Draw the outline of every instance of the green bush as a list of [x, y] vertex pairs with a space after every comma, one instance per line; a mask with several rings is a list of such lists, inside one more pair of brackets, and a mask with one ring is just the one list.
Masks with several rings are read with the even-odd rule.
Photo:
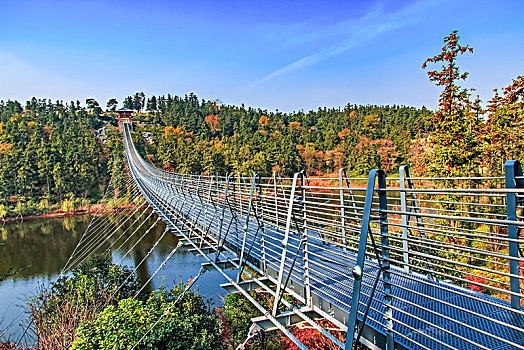
[[[186, 293], [174, 306], [173, 302], [184, 289], [185, 285], [181, 284], [168, 292], [161, 290], [155, 291], [146, 302], [130, 299], [120, 301], [117, 306], [109, 306], [99, 314], [93, 323], [83, 323], [78, 330], [78, 336], [72, 345], [72, 349], [97, 349], [104, 350], [131, 349], [139, 341], [138, 349], [176, 349], [217, 350], [222, 348], [222, 341], [220, 336], [218, 322], [209, 305], [203, 298], [191, 291]], [[159, 320], [158, 324], [151, 328]], [[144, 335], [144, 339], [140, 340]]]
[[81, 322], [92, 323], [95, 319], [97, 314], [103, 310], [107, 305], [116, 304], [120, 300], [134, 295], [138, 290], [138, 283], [135, 275], [129, 270], [111, 263], [111, 254], [106, 254], [92, 259], [74, 270], [71, 277], [64, 277], [53, 283], [49, 289], [45, 289], [39, 294], [30, 300], [29, 307], [31, 318], [38, 337], [38, 347], [44, 349], [67, 349], [76, 336], [76, 330]]
[[[262, 314], [245, 296], [239, 293], [231, 293], [225, 298], [224, 309], [224, 313], [225, 319], [223, 332], [228, 339], [229, 349], [236, 349], [238, 345], [244, 342], [249, 334], [249, 330], [252, 324], [251, 318], [262, 316]], [[249, 342], [249, 348], [255, 350], [276, 350], [282, 348], [283, 334], [279, 331], [272, 331], [265, 334], [261, 339], [256, 337]], [[267, 293], [257, 293], [255, 290], [248, 293], [263, 307], [267, 310], [271, 310], [273, 306], [274, 300], [273, 296]], [[284, 295], [284, 299], [292, 304], [297, 304], [297, 300], [288, 295]], [[282, 312], [285, 311], [286, 307], [281, 302], [278, 309]]]

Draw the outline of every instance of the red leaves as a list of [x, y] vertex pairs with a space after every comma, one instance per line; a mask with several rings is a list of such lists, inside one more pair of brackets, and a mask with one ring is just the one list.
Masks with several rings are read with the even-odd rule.
[[466, 275], [466, 280], [474, 282], [475, 283], [470, 283], [468, 284], [468, 288], [474, 291], [481, 292], [483, 291], [483, 287], [477, 284], [486, 284], [486, 280], [483, 278], [478, 276]]
[[220, 128], [219, 121], [217, 116], [213, 114], [211, 114], [207, 116], [206, 115], [205, 120], [206, 122], [210, 128], [212, 132], [215, 132], [220, 130]]
[[[302, 324], [302, 325], [294, 327], [292, 334], [304, 345], [311, 350], [333, 350], [340, 348], [332, 342], [330, 340], [308, 324]], [[326, 320], [319, 320], [317, 323], [338, 339], [343, 342], [345, 341], [345, 332], [339, 331], [334, 324]], [[287, 337], [285, 349], [294, 350], [299, 348], [291, 341]]]

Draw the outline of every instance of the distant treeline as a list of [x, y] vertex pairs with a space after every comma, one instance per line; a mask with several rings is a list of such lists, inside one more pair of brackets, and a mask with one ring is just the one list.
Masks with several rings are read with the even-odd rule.
[[95, 137], [95, 130], [101, 127], [104, 123], [101, 119], [89, 112], [78, 103], [65, 104], [59, 101], [53, 103], [49, 100], [38, 100], [34, 98], [23, 107], [17, 101], [0, 102], [0, 219], [8, 214], [13, 215], [35, 214], [48, 210], [56, 204], [60, 205], [63, 201], [85, 205], [100, 198], [107, 180], [113, 160], [113, 148], [122, 154], [122, 149], [117, 146], [119, 133], [109, 131], [109, 142], [104, 144]]
[[426, 121], [432, 112], [424, 108], [420, 109], [402, 106], [361, 106], [348, 104], [344, 109], [324, 108], [308, 112], [283, 113], [251, 108], [222, 105], [216, 102], [200, 100], [192, 93], [182, 98], [175, 96], [152, 97], [148, 102], [149, 112], [139, 119], [145, 122], [146, 130], [151, 132], [151, 144], [143, 145], [145, 151], [167, 169], [179, 172], [204, 173], [233, 173], [270, 175], [274, 170], [286, 176], [305, 168], [310, 174], [318, 175], [333, 172], [344, 166], [351, 175], [365, 175], [370, 169], [382, 167], [387, 171], [408, 162], [413, 139], [427, 135], [431, 127]]

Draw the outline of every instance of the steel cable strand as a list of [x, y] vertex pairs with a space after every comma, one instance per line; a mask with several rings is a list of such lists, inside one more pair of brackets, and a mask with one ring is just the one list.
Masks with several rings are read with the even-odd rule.
[[[92, 224], [94, 223], [95, 216], [101, 211], [100, 207], [99, 210], [95, 212], [82, 236], [75, 247], [73, 251], [70, 255], [68, 259], [62, 268], [58, 278], [59, 279], [61, 278], [63, 274], [66, 267], [76, 252], [79, 246], [83, 241]], [[108, 193], [111, 186], [113, 177], [111, 177], [111, 179], [107, 186], [106, 190], [101, 201], [104, 201]]]
[[142, 286], [139, 290], [134, 296], [133, 299], [136, 299], [138, 295], [142, 292], [146, 285], [150, 283], [155, 276], [165, 265], [176, 252], [182, 245], [180, 241], [174, 249], [173, 249], [159, 266], [156, 270], [150, 277]]
[[156, 225], [161, 219], [159, 216], [154, 222], [135, 243], [120, 259], [117, 265], [121, 265], [120, 264], [129, 253], [138, 245], [141, 241]]
[[[83, 241], [87, 236], [88, 229], [98, 220], [94, 220], [96, 216], [93, 216], [88, 225], [81, 238], [75, 247], [73, 251], [64, 265], [61, 270], [57, 280], [63, 276], [67, 266], [71, 260], [77, 250]], [[17, 346], [20, 346], [23, 340], [26, 339], [27, 333], [32, 325], [34, 320], [31, 320], [25, 328], [21, 336], [17, 342]], [[112, 183], [112, 177], [107, 186], [103, 196], [102, 201], [106, 198]], [[24, 309], [11, 323], [6, 329], [8, 329], [16, 320], [20, 318], [20, 317], [25, 311]], [[94, 215], [97, 215], [103, 208], [99, 208]]]
[[132, 350], [136, 348], [140, 343], [152, 330], [169, 312], [184, 296], [187, 292], [194, 284], [199, 278], [202, 275], [207, 271], [203, 268], [201, 268], [198, 274], [195, 278], [190, 281], [184, 290], [171, 304], [163, 313], [159, 318], [146, 332], [135, 344], [131, 349]]
[[86, 261], [89, 257], [115, 234], [140, 208], [144, 204], [143, 202], [136, 206], [134, 211], [130, 215], [125, 217], [113, 226], [118, 226], [110, 235], [103, 239], [104, 235], [110, 230], [104, 231], [104, 233], [99, 235], [99, 237], [93, 239], [89, 245], [90, 246], [85, 248], [82, 252], [73, 262], [69, 267], [71, 268], [76, 265], [77, 266], [82, 263]]
[[[94, 220], [92, 219], [90, 223], [84, 232], [80, 240], [76, 246], [73, 252], [64, 266], [61, 271], [59, 278], [62, 277], [65, 272], [70, 268], [69, 264], [75, 255], [79, 250], [83, 242], [87, 242], [90, 238], [95, 236], [95, 233], [99, 231], [102, 224], [102, 220]], [[100, 216], [99, 218], [103, 217], [108, 220], [107, 216]], [[102, 211], [101, 207], [97, 212], [98, 213]], [[115, 215], [121, 214], [118, 211]], [[89, 233], [89, 228], [91, 230]], [[109, 191], [109, 186], [108, 189]], [[107, 195], [107, 190], [106, 192]]]
[[[97, 226], [92, 226], [91, 233], [87, 234], [84, 240], [86, 243], [84, 247], [80, 248], [81, 244], [80, 243], [78, 247], [80, 250], [77, 249], [77, 252], [83, 251], [81, 255], [85, 254], [86, 247], [92, 246], [93, 241], [96, 241], [98, 234], [102, 235], [107, 233], [111, 228], [113, 228], [127, 216], [123, 215], [123, 219], [122, 219], [116, 223], [111, 223], [111, 217], [115, 218], [122, 214], [120, 211], [115, 213], [108, 216], [104, 216], [107, 222], [99, 221]], [[137, 194], [133, 199], [133, 203], [138, 196]], [[92, 238], [92, 240], [89, 244], [89, 238]], [[140, 206], [141, 204], [135, 206], [135, 208]], [[78, 260], [78, 257], [75, 259]], [[69, 267], [71, 266], [66, 266]]]
[[[127, 187], [131, 186], [135, 187], [137, 186], [133, 183], [133, 179], [128, 175], [128, 179], [126, 179], [126, 182], [125, 182], [123, 187], [129, 188]], [[105, 194], [101, 201], [102, 202], [104, 201], [106, 196], [107, 196], [108, 191], [113, 180], [111, 178], [111, 182], [108, 185], [108, 187]], [[93, 224], [100, 220], [101, 217], [95, 217], [94, 220]], [[100, 211], [104, 210], [103, 206], [97, 210], [97, 213], [102, 212]]]
[[[140, 193], [137, 188], [136, 184], [133, 183], [133, 188], [129, 194], [133, 196], [130, 202], [131, 203], [132, 203], [136, 206], [135, 201], [140, 197]], [[119, 215], [128, 211], [128, 209], [119, 209], [111, 212], [108, 216], [104, 216], [104, 218], [110, 222], [109, 218], [118, 216]], [[92, 235], [97, 231], [99, 231], [107, 228], [102, 220], [100, 220], [97, 224], [98, 226], [95, 225], [92, 229], [93, 232], [90, 234]]]
[[[98, 222], [105, 216], [98, 216], [92, 218], [91, 226], [92, 226], [99, 223]], [[124, 186], [125, 187], [129, 187], [131, 184], [134, 188], [136, 185], [132, 182], [132, 178], [128, 178], [125, 183]], [[103, 198], [102, 198], [101, 202], [103, 202], [107, 196], [113, 180], [111, 179], [110, 183], [109, 183]], [[95, 213], [95, 215], [103, 211], [104, 209], [102, 205]]]
[[133, 275], [152, 253], [159, 243], [162, 240], [166, 233], [170, 231], [167, 227], [160, 237], [154, 244], [143, 259], [136, 265], [132, 272], [130, 272], [126, 279], [119, 285], [117, 289], [113, 292], [108, 300], [108, 302], [112, 300], [113, 297]]
[[[108, 216], [99, 216], [100, 219], [94, 221], [93, 225], [91, 227], [91, 233], [87, 236], [91, 235], [91, 236], [98, 230], [105, 227], [104, 225], [104, 221], [101, 219], [105, 219], [108, 220]], [[131, 202], [135, 202], [134, 201], [137, 197], [137, 187], [135, 183], [132, 183], [133, 187], [130, 193], [134, 196]], [[109, 215], [109, 217], [113, 216], [117, 216], [123, 212], [123, 210], [114, 210], [116, 211], [112, 211]]]
[[[140, 223], [131, 234], [127, 237], [125, 241], [120, 244], [114, 251], [118, 251], [123, 247], [125, 243], [127, 243], [129, 239], [135, 235], [149, 219], [154, 213], [154, 211], [151, 211], [147, 217], [143, 220]], [[142, 212], [139, 217], [139, 219], [142, 215]]]
[[[104, 238], [107, 233], [112, 230], [103, 231], [105, 232], [93, 238], [90, 242], [73, 261], [68, 268], [71, 269], [75, 266], [78, 266], [84, 262], [98, 249], [112, 237], [140, 208], [144, 204], [142, 203], [135, 208], [135, 209], [130, 215], [124, 216], [121, 220], [110, 228], [114, 230], [110, 235]], [[120, 225], [119, 226], [115, 228], [116, 225]], [[105, 249], [104, 253], [108, 251]]]
[[150, 208], [149, 203], [145, 210], [143, 210], [137, 218], [120, 234], [110, 245], [106, 250], [105, 252], [109, 251], [128, 231], [133, 227], [147, 211]]

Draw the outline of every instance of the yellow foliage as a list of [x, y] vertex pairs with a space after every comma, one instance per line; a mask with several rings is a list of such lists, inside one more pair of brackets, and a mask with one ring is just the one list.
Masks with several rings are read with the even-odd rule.
[[10, 143], [0, 143], [0, 154], [4, 154], [8, 152], [8, 151], [12, 149], [12, 144]]
[[75, 210], [75, 206], [73, 201], [71, 200], [65, 199], [62, 203], [61, 207], [61, 211], [67, 213], [72, 212]]
[[365, 116], [363, 124], [364, 128], [370, 131], [373, 131], [379, 127], [380, 123], [380, 119], [378, 115], [369, 115]]
[[2, 204], [0, 204], [0, 219], [3, 219], [7, 214], [7, 208]]
[[0, 134], [2, 134], [3, 128], [3, 122], [0, 122]]
[[179, 127], [174, 128], [171, 126], [166, 126], [164, 129], [164, 135], [166, 136], [173, 135], [180, 136], [184, 134], [183, 130]]
[[294, 121], [289, 124], [290, 129], [299, 130], [301, 129], [301, 126], [299, 122], [298, 121]]

